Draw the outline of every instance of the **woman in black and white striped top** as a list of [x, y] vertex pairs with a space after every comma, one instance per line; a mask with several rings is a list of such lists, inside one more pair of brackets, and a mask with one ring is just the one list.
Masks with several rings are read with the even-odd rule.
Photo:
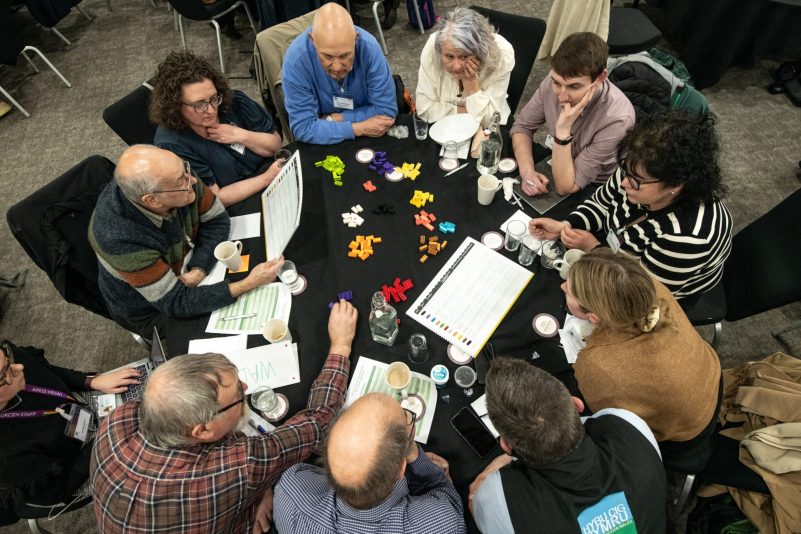
[[732, 217], [722, 202], [725, 191], [718, 162], [719, 145], [714, 126], [714, 116], [700, 117], [675, 110], [640, 122], [628, 132], [618, 148], [620, 167], [607, 182], [563, 221], [546, 218], [532, 219], [529, 230], [538, 238], [553, 239], [560, 238], [566, 246], [587, 251], [601, 244], [596, 234], [614, 249], [620, 248], [639, 258], [643, 265], [679, 299], [686, 299], [710, 289], [721, 279], [723, 264], [731, 250]]

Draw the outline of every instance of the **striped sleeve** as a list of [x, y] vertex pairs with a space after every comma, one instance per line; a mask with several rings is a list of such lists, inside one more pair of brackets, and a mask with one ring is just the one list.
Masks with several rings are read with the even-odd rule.
[[630, 219], [633, 213], [633, 206], [626, 201], [621, 184], [622, 180], [619, 168], [592, 196], [577, 207], [565, 220], [569, 222], [573, 228], [583, 229], [592, 233], [607, 232], [611, 229], [623, 226], [626, 220]]
[[230, 218], [221, 202], [211, 190], [198, 181], [198, 187], [197, 216], [198, 224], [192, 228], [191, 234], [195, 240], [195, 245], [192, 256], [187, 265], [188, 271], [197, 266], [208, 274], [214, 266], [216, 260], [213, 255], [214, 249], [219, 243], [228, 239], [230, 230]]
[[[731, 250], [732, 219], [724, 204], [716, 203], [711, 205], [699, 205], [688, 213], [672, 212], [663, 218], [643, 221], [640, 225], [632, 225], [622, 234], [621, 247], [639, 256], [644, 266], [678, 298], [710, 290], [722, 277], [723, 265]], [[649, 224], [653, 230], [645, 228]]]

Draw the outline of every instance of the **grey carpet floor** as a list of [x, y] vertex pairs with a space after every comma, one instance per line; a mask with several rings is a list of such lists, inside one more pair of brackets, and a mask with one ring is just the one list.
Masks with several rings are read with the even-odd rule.
[[[37, 59], [42, 73], [34, 74], [20, 57], [19, 68], [0, 68], [0, 82], [31, 114], [30, 119], [15, 111], [0, 119], [0, 203], [3, 211], [91, 154], [101, 154], [115, 161], [126, 146], [101, 119], [103, 109], [153, 75], [156, 66], [170, 50], [180, 47], [180, 38], [162, 0], [154, 7], [145, 0], [112, 0], [113, 13], [102, 0], [86, 0], [81, 4], [96, 16], [90, 23], [74, 11], [57, 26], [73, 43], [68, 47], [52, 34], [34, 26], [26, 12], [15, 15], [29, 43], [39, 47], [74, 85], [68, 89]], [[801, 156], [801, 108], [793, 107], [784, 96], [769, 96], [764, 89], [776, 64], [764, 60], [751, 69], [730, 69], [719, 84], [705, 91], [713, 111], [718, 115], [723, 151], [722, 163], [730, 192], [727, 203], [733, 215], [736, 229], [741, 229], [799, 187], [796, 167]], [[142, 352], [127, 333], [111, 322], [63, 301], [42, 271], [35, 267], [11, 234], [6, 224], [0, 224], [0, 275], [9, 275], [27, 267], [31, 273], [24, 289], [7, 294], [0, 319], [0, 337], [45, 348], [51, 362], [67, 367], [89, 370], [107, 370], [142, 356]], [[724, 339], [718, 351], [725, 368], [781, 350], [801, 355], [801, 331], [785, 335], [785, 345], [773, 338], [770, 331], [801, 318], [801, 304], [795, 304], [724, 326]], [[415, 88], [419, 53], [428, 36], [421, 36], [408, 25], [403, 5], [393, 28], [385, 32], [392, 72], [400, 73], [409, 89]], [[464, 2], [437, 0], [434, 5], [440, 15], [457, 5], [477, 5], [546, 19], [552, 0], [507, 0]], [[223, 37], [223, 47], [229, 76], [246, 76], [254, 40], [243, 17], [237, 23], [245, 38], [236, 42]], [[97, 533], [90, 507], [56, 519], [47, 527], [58, 533]], [[188, 48], [217, 62], [213, 30], [204, 23], [187, 23]], [[547, 63], [536, 63], [521, 102], [525, 102], [548, 71]], [[256, 83], [249, 79], [234, 79], [232, 85], [257, 98]], [[375, 33], [371, 15], [360, 7], [362, 26]], [[0, 530], [4, 534], [28, 532], [23, 523]], [[775, 254], [798, 253], [798, 243], [789, 243]]]

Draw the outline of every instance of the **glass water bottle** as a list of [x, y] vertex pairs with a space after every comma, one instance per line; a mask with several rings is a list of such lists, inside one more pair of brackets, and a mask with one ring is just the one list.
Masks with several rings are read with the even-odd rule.
[[397, 313], [394, 307], [388, 304], [382, 292], [376, 292], [372, 299], [372, 309], [369, 316], [369, 324], [373, 340], [378, 343], [388, 346], [392, 346], [398, 334]]

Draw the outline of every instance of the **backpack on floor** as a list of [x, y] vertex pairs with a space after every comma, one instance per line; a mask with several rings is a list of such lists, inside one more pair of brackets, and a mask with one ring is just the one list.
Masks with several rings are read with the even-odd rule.
[[408, 16], [411, 26], [416, 29], [419, 29], [416, 13], [412, 2], [417, 2], [419, 8], [420, 16], [422, 20], [423, 29], [430, 29], [436, 22], [437, 18], [434, 12], [433, 0], [406, 0]]

